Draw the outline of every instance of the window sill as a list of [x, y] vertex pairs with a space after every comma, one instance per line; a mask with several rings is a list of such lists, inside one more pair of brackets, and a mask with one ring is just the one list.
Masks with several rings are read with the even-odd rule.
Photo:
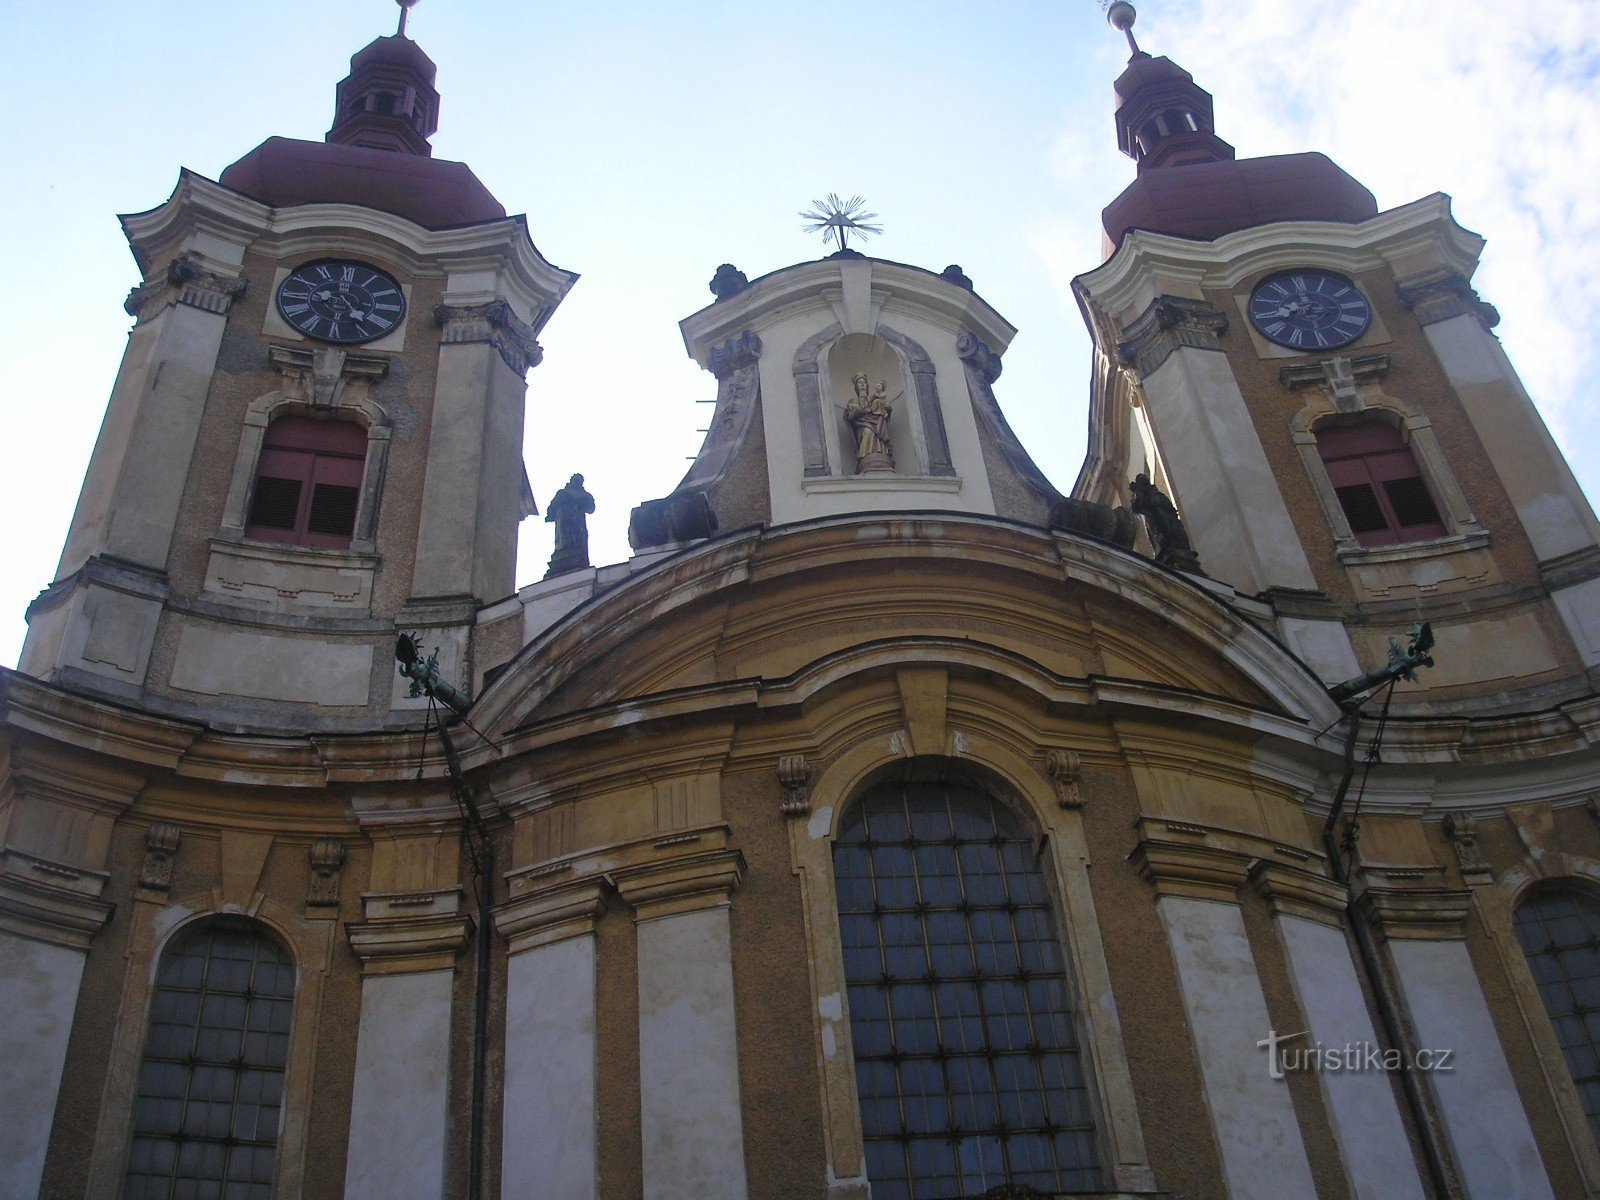
[[234, 602], [279, 611], [330, 609], [366, 616], [370, 609], [372, 585], [380, 557], [366, 548], [326, 549], [247, 539], [231, 530], [211, 539], [211, 552], [206, 574], [205, 590]]
[[1335, 557], [1345, 567], [1365, 566], [1407, 562], [1436, 558], [1482, 549], [1489, 544], [1490, 534], [1480, 528], [1444, 537], [1377, 547], [1362, 547], [1353, 538], [1336, 540]]
[[802, 480], [802, 490], [807, 493], [831, 493], [909, 491], [959, 493], [963, 487], [960, 478], [952, 476], [913, 475], [883, 472], [837, 476], [819, 476]]

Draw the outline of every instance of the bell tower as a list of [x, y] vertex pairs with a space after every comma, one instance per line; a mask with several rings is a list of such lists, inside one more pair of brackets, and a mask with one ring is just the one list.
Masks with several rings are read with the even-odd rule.
[[467, 688], [484, 667], [481, 612], [514, 592], [517, 523], [534, 509], [521, 458], [526, 374], [542, 357], [537, 336], [577, 277], [541, 256], [522, 217], [510, 216], [466, 165], [432, 157], [439, 107], [433, 62], [405, 32], [404, 13], [399, 33], [378, 38], [353, 56], [324, 142], [272, 137], [211, 180], [185, 169], [165, 203], [121, 221], [142, 278], [126, 301], [134, 323], [55, 579], [31, 606], [21, 671], [162, 712], [276, 727], [314, 717], [325, 727], [370, 722], [413, 704], [396, 683], [390, 651], [398, 630], [417, 630], [457, 686]]
[[1492, 331], [1499, 317], [1471, 285], [1485, 241], [1456, 222], [1442, 193], [1381, 213], [1369, 191], [1323, 155], [1308, 153], [1239, 160], [1213, 129], [1210, 98], [1181, 67], [1140, 50], [1131, 35], [1132, 6], [1112, 5], [1112, 22], [1127, 32], [1133, 57], [1116, 83], [1118, 144], [1139, 165], [1136, 179], [1103, 211], [1106, 261], [1073, 285], [1096, 344], [1089, 455], [1073, 495], [1107, 504], [1125, 503], [1131, 480], [1144, 473], [1177, 505], [1207, 574], [1265, 608], [1280, 637], [1331, 684], [1384, 657], [1388, 635], [1418, 619], [1434, 621], [1440, 666], [1427, 674], [1425, 700], [1523, 705], [1584, 693], [1600, 664], [1600, 524]]

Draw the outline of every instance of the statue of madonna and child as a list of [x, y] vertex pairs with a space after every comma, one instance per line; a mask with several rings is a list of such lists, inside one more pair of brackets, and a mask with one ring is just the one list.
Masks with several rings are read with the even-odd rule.
[[887, 382], [881, 381], [869, 389], [869, 379], [863, 372], [852, 376], [853, 393], [844, 410], [844, 419], [856, 437], [856, 470], [857, 474], [880, 473], [894, 473], [895, 468], [889, 430], [892, 408], [887, 396]]

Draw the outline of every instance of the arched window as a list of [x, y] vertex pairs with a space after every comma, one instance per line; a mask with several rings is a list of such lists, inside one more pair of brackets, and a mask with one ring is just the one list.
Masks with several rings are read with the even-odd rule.
[[1009, 811], [974, 788], [946, 782], [894, 782], [873, 787], [845, 819], [833, 853], [867, 1168], [875, 1200], [913, 1200], [973, 1196], [1000, 1185], [1028, 1185], [1048, 1193], [1099, 1189], [1101, 1176], [1090, 1100], [1051, 903], [1033, 841]]
[[1600, 903], [1571, 887], [1534, 892], [1517, 908], [1515, 931], [1560, 1044], [1593, 1135], [1600, 1144]]
[[123, 1200], [178, 1200], [189, 1197], [217, 1197], [229, 1200], [270, 1200], [293, 994], [293, 967], [284, 949], [247, 923], [215, 922], [182, 937], [167, 949], [160, 964], [133, 1110], [133, 1130]]
[[352, 422], [285, 415], [274, 420], [267, 431], [259, 460], [245, 532], [246, 536], [260, 540], [340, 550], [349, 547], [355, 527], [367, 447], [366, 430]]
[[1315, 432], [1318, 452], [1343, 512], [1359, 545], [1380, 546], [1444, 537], [1448, 532], [1414, 457], [1397, 429], [1384, 421], [1370, 420], [1355, 424], [1324, 427]]

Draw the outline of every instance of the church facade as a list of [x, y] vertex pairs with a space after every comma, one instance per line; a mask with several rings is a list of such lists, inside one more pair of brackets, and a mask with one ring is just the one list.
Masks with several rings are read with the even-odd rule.
[[1070, 493], [1056, 490], [1009, 427], [996, 394], [1012, 328], [963, 275], [840, 252], [752, 279], [725, 265], [682, 337], [718, 389], [705, 443], [677, 488], [634, 509], [627, 562], [590, 566], [581, 476], [550, 507], [558, 548], [545, 579], [516, 588], [516, 527], [536, 510], [521, 460], [525, 381], [543, 330], [578, 276], [553, 264], [466, 166], [431, 157], [439, 106], [432, 61], [402, 31], [355, 55], [326, 142], [272, 138], [212, 180], [185, 171], [167, 202], [122, 220], [142, 280], [127, 300], [134, 327], [55, 578], [37, 599], [19, 669], [0, 674], [5, 782], [0, 798], [0, 1196], [394, 1200], [924, 1200], [975, 1196], [1539, 1200], [1600, 1194], [1600, 525], [1492, 332], [1497, 317], [1470, 285], [1482, 244], [1436, 195], [1390, 210], [1321, 154], [1239, 159], [1214, 128], [1210, 98], [1180, 66], [1137, 49], [1116, 85], [1116, 133], [1138, 177], [1105, 211], [1106, 258], [1074, 284], [1095, 344], [1088, 459]]

